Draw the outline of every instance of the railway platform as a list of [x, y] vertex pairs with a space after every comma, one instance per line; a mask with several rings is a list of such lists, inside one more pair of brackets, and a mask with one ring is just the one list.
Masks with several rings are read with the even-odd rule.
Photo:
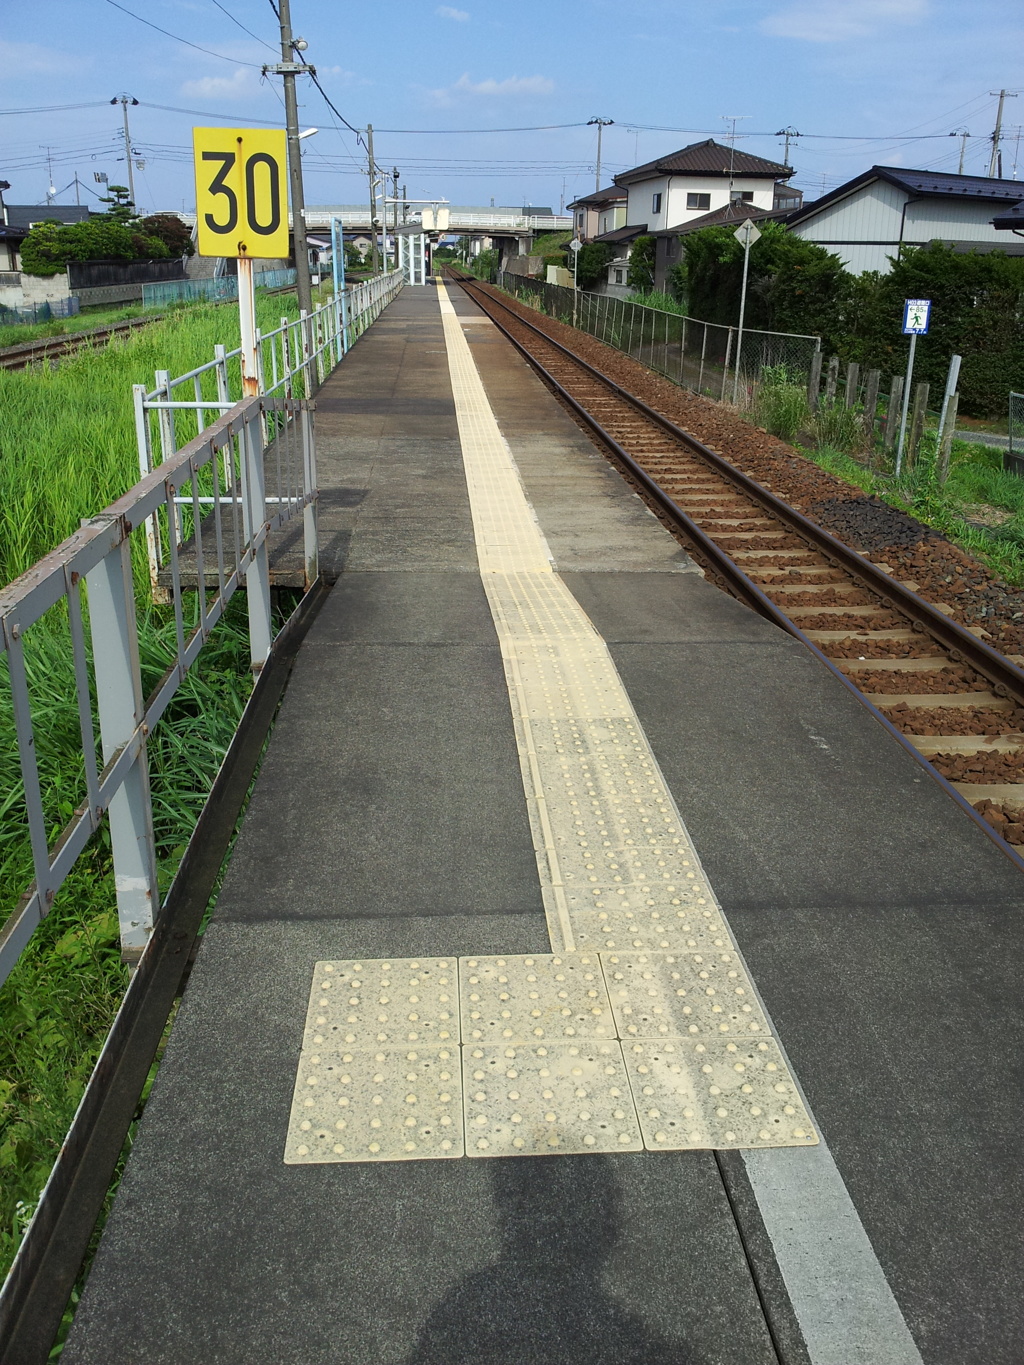
[[335, 581], [300, 653], [64, 1353], [65, 1365], [911, 1365], [1013, 1365], [1020, 1357], [1020, 872], [805, 647], [711, 584], [478, 307], [452, 284], [405, 289], [317, 395], [323, 570]]

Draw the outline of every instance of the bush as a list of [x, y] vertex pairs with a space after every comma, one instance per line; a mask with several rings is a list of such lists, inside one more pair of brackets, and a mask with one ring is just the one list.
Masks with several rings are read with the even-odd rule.
[[577, 254], [576, 274], [577, 284], [580, 289], [589, 288], [605, 277], [608, 265], [614, 258], [614, 250], [606, 243], [591, 242], [582, 246]]
[[70, 261], [103, 260], [127, 261], [167, 257], [170, 251], [163, 240], [138, 230], [140, 226], [117, 221], [104, 215], [73, 224], [61, 224], [51, 220], [41, 223], [32, 229], [22, 244], [21, 253], [22, 268], [26, 273], [39, 276], [52, 276], [64, 270]]
[[813, 428], [818, 444], [847, 454], [860, 449], [864, 441], [864, 434], [861, 422], [862, 409], [858, 406], [847, 408], [843, 402], [836, 400], [829, 402], [822, 400], [813, 420]]
[[645, 291], [653, 289], [655, 260], [655, 238], [647, 235], [636, 238], [630, 254], [627, 283], [630, 288], [639, 291]]
[[764, 368], [755, 403], [755, 414], [757, 422], [771, 434], [790, 442], [807, 422], [809, 415], [804, 385], [791, 377], [784, 366]]

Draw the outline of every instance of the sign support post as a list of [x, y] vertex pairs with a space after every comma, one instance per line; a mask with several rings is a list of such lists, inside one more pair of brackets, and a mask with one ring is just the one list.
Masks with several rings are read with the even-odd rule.
[[929, 329], [931, 300], [906, 300], [902, 330], [904, 335], [910, 335], [910, 342], [907, 371], [904, 390], [900, 429], [897, 448], [895, 474], [900, 477], [907, 424], [908, 411], [917, 339], [918, 335], [926, 335]]
[[238, 299], [241, 347], [242, 392], [244, 398], [257, 396], [259, 392], [253, 259], [245, 255], [239, 255], [237, 262]]
[[734, 371], [733, 404], [737, 405], [740, 374], [740, 365], [742, 349], [748, 277], [750, 247], [759, 240], [762, 235], [751, 219], [747, 219], [733, 234], [735, 238], [744, 248], [744, 257], [742, 277], [740, 306]]

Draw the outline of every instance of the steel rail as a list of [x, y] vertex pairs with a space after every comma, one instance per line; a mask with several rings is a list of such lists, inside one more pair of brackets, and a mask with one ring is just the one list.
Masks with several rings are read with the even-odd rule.
[[866, 579], [871, 589], [882, 596], [884, 604], [905, 612], [922, 632], [933, 636], [956, 660], [966, 662], [989, 678], [998, 692], [1024, 703], [1024, 672], [862, 556], [729, 464], [724, 458], [647, 405], [483, 288], [480, 282], [451, 271], [454, 280], [473, 295], [503, 333], [559, 397], [598, 438], [664, 516], [706, 559], [714, 572], [741, 601], [801, 642], [843, 685], [1012, 863], [1024, 872], [1023, 859], [850, 679], [743, 571], [601, 425], [483, 302], [493, 303], [596, 380], [693, 451], [801, 538], [809, 539], [822, 554], [856, 578]]

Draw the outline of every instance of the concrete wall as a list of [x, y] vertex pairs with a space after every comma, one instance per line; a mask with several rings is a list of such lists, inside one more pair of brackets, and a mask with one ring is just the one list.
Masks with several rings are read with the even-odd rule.
[[63, 272], [52, 276], [33, 276], [20, 271], [17, 284], [0, 285], [0, 304], [10, 308], [27, 308], [43, 303], [60, 302], [70, 297], [71, 293], [67, 274]]

